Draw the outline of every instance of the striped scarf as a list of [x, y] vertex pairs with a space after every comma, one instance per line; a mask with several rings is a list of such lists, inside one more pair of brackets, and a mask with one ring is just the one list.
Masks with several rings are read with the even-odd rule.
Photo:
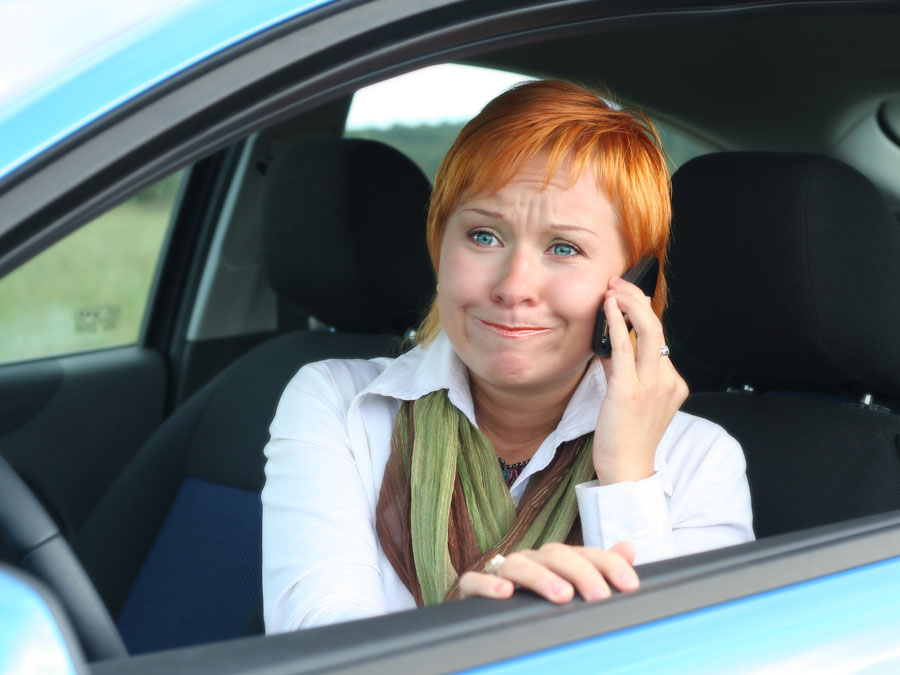
[[574, 485], [593, 479], [592, 433], [561, 445], [549, 466], [533, 476], [517, 508], [513, 503], [490, 441], [449, 400], [447, 390], [440, 390], [402, 404], [397, 417], [376, 511], [376, 530], [384, 552], [419, 606], [435, 604], [458, 597], [458, 579], [465, 571], [483, 569], [485, 562], [498, 553], [505, 555], [518, 550], [536, 548], [547, 542], [582, 543]]

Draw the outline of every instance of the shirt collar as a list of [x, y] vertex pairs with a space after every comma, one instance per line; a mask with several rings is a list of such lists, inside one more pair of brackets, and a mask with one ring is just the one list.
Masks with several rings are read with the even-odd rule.
[[[415, 400], [426, 394], [442, 389], [447, 389], [450, 400], [477, 428], [467, 369], [456, 353], [445, 333], [441, 331], [435, 339], [425, 347], [418, 346], [388, 363], [385, 368], [357, 397], [372, 394], [403, 400]], [[605, 372], [599, 359], [593, 358], [569, 402], [558, 426], [542, 444], [514, 485], [511, 492], [516, 500], [521, 496], [526, 481], [531, 475], [547, 466], [559, 445], [593, 431], [607, 390]], [[662, 478], [664, 491], [671, 496], [672, 486], [664, 453], [657, 452], [655, 459], [655, 468]]]
[[[418, 346], [390, 362], [382, 373], [371, 382], [360, 394], [375, 394], [403, 400], [415, 400], [426, 394], [442, 389], [447, 389], [450, 400], [477, 428], [469, 383], [467, 368], [455, 352], [445, 332], [441, 331], [435, 339], [425, 347]], [[569, 402], [557, 429], [551, 435], [555, 446], [593, 431], [607, 387], [604, 370], [598, 359], [593, 358]]]
[[415, 400], [429, 393], [447, 388], [450, 401], [465, 414], [472, 424], [477, 426], [469, 383], [467, 368], [455, 352], [445, 333], [441, 331], [435, 339], [425, 347], [418, 346], [390, 362], [382, 373], [371, 382], [360, 394], [375, 394], [403, 400]]

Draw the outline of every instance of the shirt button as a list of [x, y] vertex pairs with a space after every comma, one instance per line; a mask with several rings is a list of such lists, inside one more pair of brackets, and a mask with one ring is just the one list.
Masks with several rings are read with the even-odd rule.
[[615, 535], [615, 539], [617, 543], [620, 542], [628, 540], [628, 535], [624, 531], [620, 531]]

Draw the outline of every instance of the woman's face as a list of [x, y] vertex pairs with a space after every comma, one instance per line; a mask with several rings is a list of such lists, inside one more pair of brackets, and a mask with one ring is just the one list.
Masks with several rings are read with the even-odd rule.
[[465, 195], [448, 219], [440, 251], [438, 307], [441, 323], [460, 358], [468, 366], [473, 383], [503, 390], [540, 391], [575, 385], [591, 355], [591, 337], [597, 311], [605, 295], [610, 277], [624, 273], [625, 257], [613, 206], [599, 188], [591, 170], [570, 184], [570, 172], [565, 164], [545, 184], [546, 156], [539, 155], [496, 193]]

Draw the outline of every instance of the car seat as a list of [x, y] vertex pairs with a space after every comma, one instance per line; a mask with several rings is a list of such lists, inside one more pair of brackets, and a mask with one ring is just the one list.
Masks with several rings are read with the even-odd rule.
[[667, 276], [671, 301], [664, 321], [674, 363], [693, 391], [683, 409], [718, 422], [741, 442], [746, 456], [756, 534], [760, 537], [899, 508], [900, 500], [900, 418], [888, 408], [900, 395], [900, 227], [875, 187], [857, 171], [837, 160], [813, 154], [739, 153], [704, 155], [684, 165], [673, 177], [673, 222]]
[[330, 139], [300, 142], [286, 149], [268, 168], [262, 210], [264, 262], [272, 288], [329, 328], [291, 332], [273, 339], [242, 356], [180, 406], [146, 442], [89, 517], [72, 544], [116, 621], [128, 650], [132, 654], [241, 636], [261, 593], [261, 508], [259, 494], [264, 481], [264, 447], [276, 405], [287, 382], [304, 363], [334, 357], [368, 357], [395, 354], [406, 330], [415, 325], [435, 287], [425, 245], [425, 219], [430, 182], [413, 162], [388, 146], [371, 141]]

